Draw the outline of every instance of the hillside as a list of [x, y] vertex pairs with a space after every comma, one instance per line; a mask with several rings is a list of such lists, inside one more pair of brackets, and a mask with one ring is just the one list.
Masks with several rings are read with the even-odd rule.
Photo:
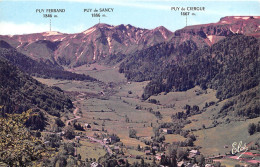
[[[183, 45], [188, 43], [187, 42], [182, 45], [186, 46], [186, 49], [180, 48], [176, 49], [168, 44], [163, 44], [149, 48], [134, 54], [120, 65], [120, 72], [124, 72], [126, 77], [130, 80], [137, 81], [152, 80], [145, 88], [143, 98], [146, 99], [152, 95], [162, 92], [179, 91], [185, 91], [192, 88], [197, 85], [201, 86], [203, 89], [210, 88], [217, 90], [216, 96], [221, 100], [239, 95], [241, 92], [246, 91], [259, 85], [260, 72], [259, 61], [259, 41], [253, 37], [249, 37], [242, 35], [234, 35], [222, 40], [210, 47], [203, 49], [197, 50], [195, 45]], [[259, 105], [257, 108], [254, 104], [251, 108], [255, 108], [255, 116], [259, 116]], [[178, 49], [183, 52], [178, 53]]]
[[93, 81], [97, 80], [87, 75], [78, 74], [63, 70], [63, 68], [57, 64], [52, 64], [52, 62], [50, 61], [42, 62], [44, 61], [36, 61], [25, 55], [20, 53], [6, 42], [2, 40], [0, 40], [0, 57], [7, 59], [9, 62], [18, 67], [22, 71], [34, 76], [46, 78], [64, 79], [71, 80], [86, 80]]
[[[234, 35], [223, 40], [215, 44], [210, 48], [202, 49], [191, 53], [186, 60], [178, 62], [162, 70], [161, 77], [153, 79], [162, 84], [157, 84], [157, 86], [161, 85], [162, 89], [157, 92], [152, 90], [153, 85], [146, 88], [146, 93], [159, 93], [159, 91], [172, 91], [177, 90], [181, 91], [189, 89], [197, 85], [199, 85], [204, 88], [212, 88], [218, 90], [217, 95], [218, 99], [223, 99], [231, 97], [258, 85], [259, 71], [259, 66], [257, 65], [259, 62], [259, 42], [253, 37], [248, 37], [241, 35]], [[157, 90], [154, 86], [154, 90]]]
[[0, 79], [1, 77], [0, 86], [0, 106], [3, 106], [1, 110], [1, 114], [3, 115], [6, 113], [20, 113], [25, 111], [29, 109], [39, 109], [45, 111], [49, 114], [55, 116], [59, 116], [61, 112], [67, 111], [72, 109], [73, 105], [70, 99], [64, 93], [64, 92], [58, 89], [52, 88], [42, 84], [28, 75], [24, 73], [19, 70], [14, 66], [9, 64], [7, 61], [0, 58]]
[[122, 62], [119, 67], [119, 72], [124, 73], [125, 73], [126, 78], [132, 81], [137, 81], [156, 80], [161, 74], [162, 70], [171, 65], [180, 63], [181, 61], [185, 60], [192, 51], [196, 51], [198, 49], [196, 44], [192, 41], [186, 41], [176, 46], [171, 43], [162, 43], [134, 53], [127, 56]]

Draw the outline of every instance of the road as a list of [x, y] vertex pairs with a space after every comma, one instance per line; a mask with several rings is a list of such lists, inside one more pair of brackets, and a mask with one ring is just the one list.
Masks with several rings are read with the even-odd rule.
[[77, 113], [79, 109], [77, 106], [76, 108], [73, 112], [74, 118], [66, 121], [66, 126], [70, 125], [68, 124], [75, 120], [82, 118], [81, 117], [77, 115]]
[[[104, 147], [105, 147], [107, 152], [111, 155], [113, 154], [113, 153], [109, 146], [105, 144], [102, 140], [97, 139], [87, 135], [82, 136], [90, 140], [98, 143]], [[73, 112], [74, 118], [71, 119], [66, 121], [66, 126], [70, 125], [68, 124], [72, 122], [73, 122], [73, 121], [81, 118], [81, 117], [77, 115], [77, 113], [79, 109], [80, 108], [76, 107]], [[73, 104], [75, 104], [80, 101], [83, 101], [84, 99], [85, 98], [80, 98], [80, 96], [84, 96], [86, 94], [82, 93], [76, 97], [80, 99], [73, 102]]]
[[85, 135], [86, 138], [92, 141], [96, 142], [105, 147], [107, 152], [111, 155], [113, 154], [113, 153], [109, 146], [104, 143], [103, 141], [89, 136]]
[[[67, 120], [65, 124], [66, 124], [67, 127], [68, 125], [68, 124], [75, 120], [82, 118], [81, 117], [77, 115], [77, 113], [79, 109], [80, 108], [76, 107], [73, 112], [74, 118], [69, 120]], [[79, 98], [79, 100], [74, 101], [71, 103], [76, 104], [78, 102], [82, 101], [86, 98], [84, 98], [80, 96], [85, 96], [85, 94], [84, 93], [81, 93], [75, 98]]]

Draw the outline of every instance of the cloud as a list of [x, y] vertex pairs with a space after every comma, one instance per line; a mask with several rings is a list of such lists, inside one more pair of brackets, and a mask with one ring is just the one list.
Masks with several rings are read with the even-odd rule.
[[[216, 0], [123, 0], [125, 1], [119, 0], [94, 0], [96, 1], [90, 0], [1, 0], [4, 1], [50, 1], [55, 2], [53, 1], [60, 2], [67, 2], [65, 1], [72, 2], [81, 2], [94, 3], [98, 4], [97, 3], [107, 4], [116, 3], [124, 4], [125, 2], [128, 3], [133, 3], [148, 2], [148, 3], [152, 2], [156, 2], [160, 3], [165, 2], [173, 2], [177, 1], [186, 2], [206, 2], [204, 1], [216, 2]], [[244, 2], [242, 1], [247, 2], [249, 1], [254, 2], [259, 2], [259, 0], [221, 0], [219, 1], [228, 2], [239, 2], [237, 1]]]
[[[123, 0], [125, 1], [119, 0], [7, 0], [10, 1], [44, 1], [44, 2], [48, 1], [53, 2], [53, 1], [60, 2], [69, 2], [88, 3], [94, 4], [109, 5], [114, 5], [118, 6], [129, 7], [144, 8], [156, 10], [167, 10], [169, 11], [172, 4], [177, 3], [192, 3], [211, 2], [215, 2], [216, 0], [171, 0]], [[221, 0], [218, 2], [259, 2], [259, 0]], [[8, 1], [6, 0], [1, 0], [4, 1]]]
[[[161, 5], [163, 4], [159, 2], [161, 1], [157, 1], [139, 0], [123, 0], [125, 1], [119, 0], [95, 0], [97, 1], [89, 0], [74, 0], [72, 1], [75, 2], [91, 3], [96, 4], [113, 5], [129, 7], [145, 8], [159, 10], [170, 10], [170, 6], [166, 5]], [[61, 0], [63, 1], [67, 1], [69, 2], [73, 0], [70, 0]], [[156, 3], [151, 3], [154, 2]]]
[[87, 26], [85, 24], [79, 23], [81, 24], [75, 24], [75, 25], [63, 27], [62, 29], [58, 30], [59, 31], [63, 33], [77, 33], [85, 31]]
[[45, 32], [49, 30], [49, 25], [47, 24], [37, 24], [29, 22], [19, 24], [17, 23], [12, 22], [0, 21], [0, 34], [3, 35], [9, 35], [22, 34], [37, 33], [41, 32]]
[[[151, 0], [153, 1], [145, 0], [123, 0], [125, 1], [119, 0], [55, 0], [58, 2], [73, 2], [88, 3], [95, 4], [108, 5], [112, 5], [128, 7], [146, 8], [150, 9], [161, 10], [170, 10], [170, 6], [166, 5], [162, 5], [161, 1], [157, 0]], [[11, 1], [38, 1], [38, 2], [42, 1], [46, 2], [50, 1], [53, 2], [53, 0], [8, 0]], [[171, 1], [165, 0], [162, 1], [164, 2], [169, 2]], [[6, 0], [1, 0], [4, 1], [8, 1]]]
[[[0, 35], [19, 35], [24, 34], [39, 33], [49, 31], [49, 24], [37, 24], [29, 22], [19, 24], [12, 22], [0, 21]], [[70, 27], [66, 27], [68, 26], [62, 28], [52, 27], [52, 31], [58, 31], [62, 33], [76, 33], [81, 32], [86, 30], [86, 25], [82, 24], [77, 24]]]

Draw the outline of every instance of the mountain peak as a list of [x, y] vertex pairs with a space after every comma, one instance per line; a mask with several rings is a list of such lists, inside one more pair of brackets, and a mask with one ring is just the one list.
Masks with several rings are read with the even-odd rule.
[[160, 27], [156, 27], [154, 30], [156, 31], [165, 32], [172, 32], [163, 26], [158, 26]]
[[98, 29], [107, 28], [105, 29], [110, 29], [114, 27], [115, 26], [103, 23], [99, 23], [86, 30], [81, 33], [88, 35], [89, 34], [90, 34]]
[[57, 31], [48, 31], [46, 32], [41, 33], [44, 35], [42, 36], [47, 36], [58, 35], [62, 35], [64, 34]]
[[232, 23], [236, 22], [240, 20], [247, 20], [260, 19], [260, 17], [258, 16], [225, 16], [227, 17], [222, 17], [219, 22], [220, 23], [225, 23], [229, 24], [227, 23]]
[[112, 28], [115, 26], [104, 23], [99, 23], [90, 28], [96, 27], [94, 28]]
[[135, 29], [138, 30], [147, 30], [143, 28], [136, 27], [130, 24], [121, 24], [115, 27], [118, 29], [123, 30]]
[[161, 30], [159, 29], [164, 30], [168, 30], [163, 26], [158, 26], [160, 27], [156, 27], [155, 29], [158, 29]]

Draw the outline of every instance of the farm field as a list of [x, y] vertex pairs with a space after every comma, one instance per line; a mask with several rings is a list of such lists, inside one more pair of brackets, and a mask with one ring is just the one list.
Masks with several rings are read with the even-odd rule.
[[[212, 155], [229, 153], [232, 149], [232, 143], [237, 142], [238, 144], [241, 140], [243, 143], [248, 143], [252, 141], [256, 141], [259, 137], [260, 136], [249, 136], [247, 130], [248, 126], [247, 126], [249, 123], [258, 122], [260, 118], [255, 118], [257, 119], [252, 119], [247, 121], [247, 123], [241, 122], [232, 122], [228, 124], [222, 124], [214, 128], [200, 130], [193, 133], [197, 136], [198, 136], [198, 141], [195, 141], [195, 144], [198, 145], [202, 146], [201, 152], [205, 154], [206, 155]], [[228, 148], [224, 148], [225, 145], [229, 146]]]
[[86, 160], [84, 159], [88, 158], [89, 160], [90, 158], [98, 160], [98, 158], [105, 155], [106, 153], [106, 152], [102, 146], [101, 146], [97, 143], [92, 142], [87, 140], [80, 140], [79, 143], [81, 146], [76, 148], [77, 150], [77, 154], [80, 154], [82, 159]]
[[[184, 92], [179, 92], [161, 93], [151, 97], [144, 102], [141, 98], [144, 88], [149, 82], [127, 82], [123, 75], [119, 73], [117, 67], [107, 67], [95, 64], [89, 67], [83, 66], [69, 70], [74, 72], [87, 74], [100, 80], [94, 82], [82, 81], [59, 80], [36, 78], [37, 80], [50, 86], [58, 86], [78, 101], [74, 104], [80, 109], [77, 114], [81, 117], [76, 121], [82, 125], [87, 124], [91, 124], [91, 129], [95, 129], [95, 131], [87, 130], [85, 134], [93, 137], [96, 135], [101, 136], [115, 134], [120, 138], [120, 143], [124, 146], [122, 150], [125, 156], [136, 156], [147, 157], [146, 162], [152, 163], [152, 157], [150, 161], [148, 156], [145, 155], [144, 151], [136, 151], [137, 147], [145, 148], [146, 144], [142, 141], [150, 141], [154, 134], [154, 128], [163, 123], [172, 123], [172, 116], [179, 112], [185, 112], [185, 105], [196, 106], [204, 112], [187, 118], [191, 122], [184, 126], [183, 130], [187, 130], [196, 136], [195, 146], [201, 147], [200, 150], [203, 155], [208, 156], [223, 154], [230, 152], [232, 143], [242, 141], [246, 143], [257, 139], [257, 135], [248, 136], [247, 128], [249, 123], [256, 123], [260, 120], [259, 118], [248, 120], [244, 122], [239, 121], [228, 123], [220, 117], [216, 116], [226, 101], [219, 102], [215, 95], [216, 91], [211, 89], [203, 90], [197, 86]], [[89, 158], [93, 158], [97, 159], [105, 155], [106, 151], [99, 145], [86, 140], [80, 140], [81, 147], [77, 148], [77, 152], [84, 159]], [[187, 139], [182, 136], [174, 134], [164, 134], [165, 138], [164, 143], [183, 142]], [[136, 130], [136, 135], [139, 139], [129, 137], [130, 128]], [[232, 166], [233, 162], [225, 160], [222, 162], [228, 166]], [[128, 158], [129, 162], [140, 162], [140, 159]], [[219, 122], [218, 126], [210, 128], [215, 121]], [[161, 113], [161, 117], [157, 117], [152, 111]], [[157, 100], [156, 104], [149, 102], [153, 99]], [[80, 100], [74, 93], [82, 95]], [[204, 107], [210, 103], [214, 104], [206, 107]], [[223, 148], [226, 144], [230, 147]]]
[[[243, 166], [248, 164], [241, 162], [239, 162], [234, 160], [226, 159], [222, 159], [224, 160], [220, 160], [218, 161], [222, 163], [221, 164], [226, 166], [227, 167], [233, 167], [238, 164], [240, 165], [244, 165]], [[217, 160], [216, 161], [217, 163]]]

